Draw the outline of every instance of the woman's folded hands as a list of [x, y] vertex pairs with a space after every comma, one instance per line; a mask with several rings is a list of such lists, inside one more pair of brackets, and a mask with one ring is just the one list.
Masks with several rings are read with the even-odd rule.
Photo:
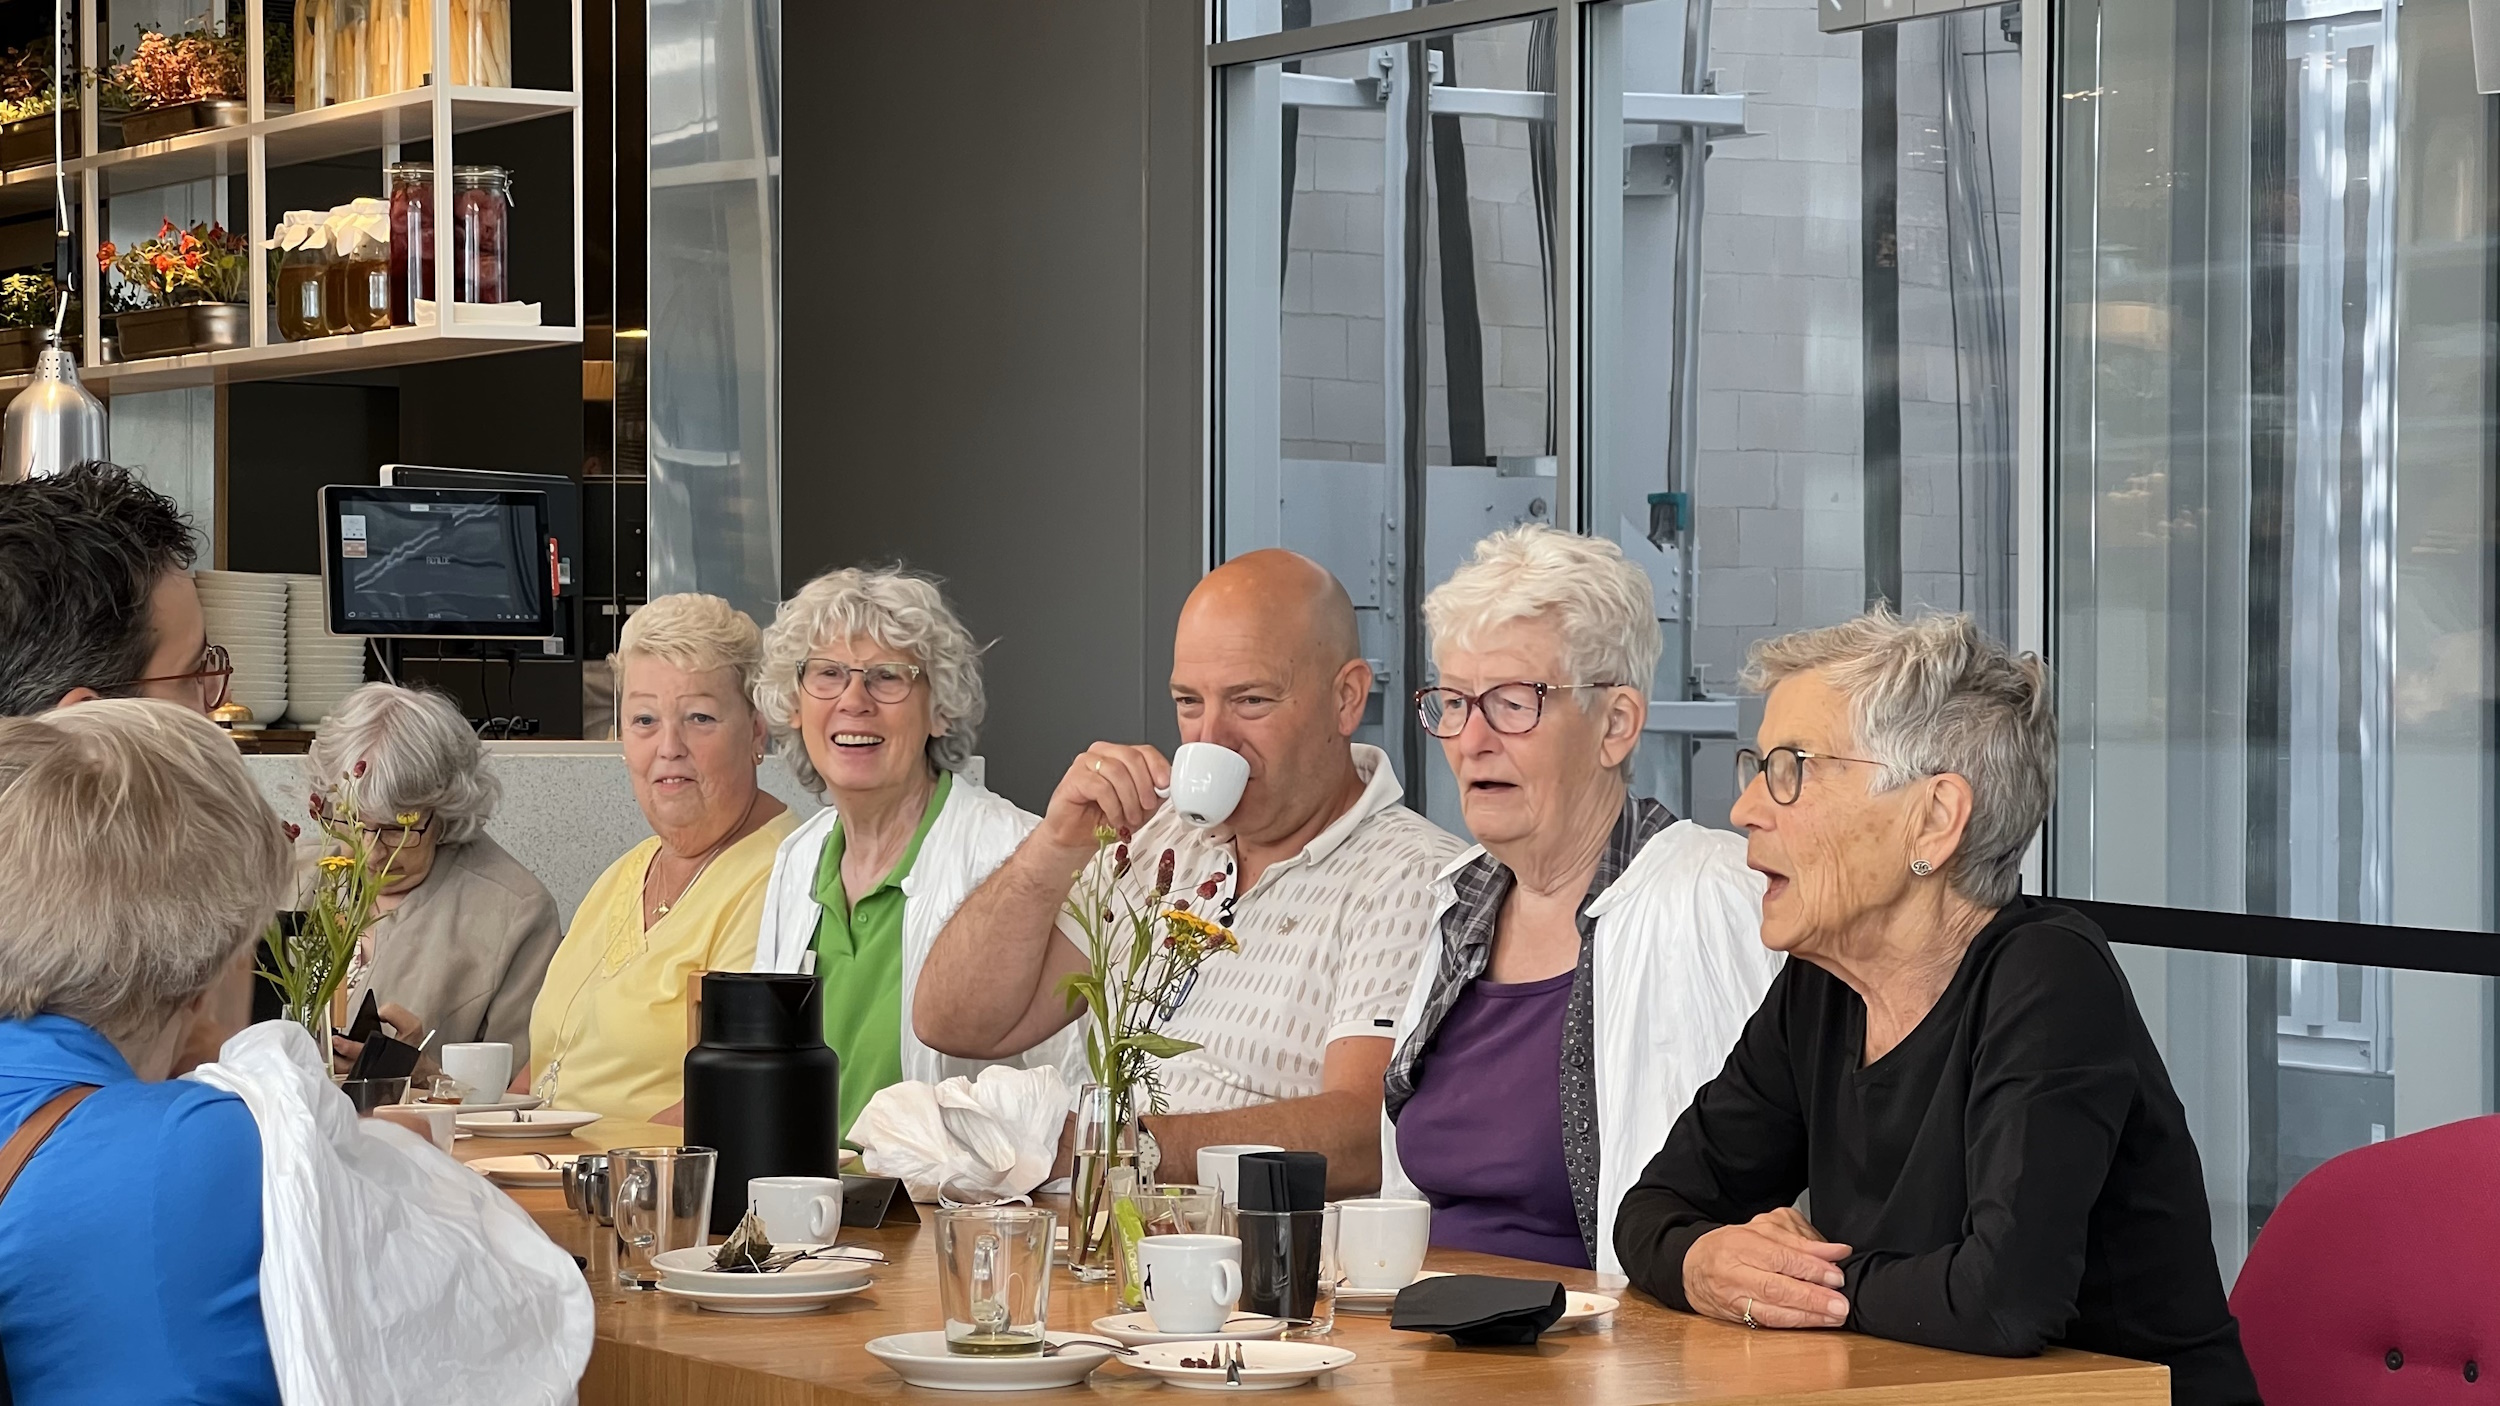
[[1845, 1325], [1850, 1304], [1838, 1291], [1846, 1280], [1838, 1264], [1850, 1254], [1850, 1246], [1829, 1242], [1793, 1207], [1782, 1207], [1756, 1216], [1746, 1224], [1722, 1226], [1697, 1238], [1683, 1259], [1682, 1278], [1686, 1297], [1694, 1312], [1766, 1328], [1831, 1328]]

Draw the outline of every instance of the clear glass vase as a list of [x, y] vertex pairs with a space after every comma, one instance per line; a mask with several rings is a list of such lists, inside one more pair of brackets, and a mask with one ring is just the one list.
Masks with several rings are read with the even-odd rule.
[[1090, 1081], [1080, 1087], [1075, 1112], [1068, 1263], [1073, 1274], [1087, 1282], [1109, 1282], [1116, 1276], [1117, 1240], [1112, 1217], [1114, 1169], [1137, 1173], [1139, 1136], [1133, 1089], [1117, 1089]]

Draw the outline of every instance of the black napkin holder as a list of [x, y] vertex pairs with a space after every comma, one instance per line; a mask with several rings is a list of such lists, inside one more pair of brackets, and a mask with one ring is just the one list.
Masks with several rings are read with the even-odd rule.
[[1418, 1280], [1399, 1292], [1392, 1309], [1390, 1325], [1393, 1329], [1447, 1335], [1459, 1346], [1506, 1346], [1532, 1344], [1565, 1313], [1568, 1298], [1559, 1282], [1475, 1275], [1449, 1275]]
[[841, 1225], [859, 1228], [877, 1228], [889, 1223], [917, 1223], [920, 1219], [910, 1197], [902, 1192], [902, 1183], [896, 1178], [844, 1173], [840, 1178], [843, 1187]]
[[352, 1080], [409, 1078], [413, 1076], [420, 1058], [419, 1048], [381, 1034], [374, 1034], [366, 1039], [347, 1077]]

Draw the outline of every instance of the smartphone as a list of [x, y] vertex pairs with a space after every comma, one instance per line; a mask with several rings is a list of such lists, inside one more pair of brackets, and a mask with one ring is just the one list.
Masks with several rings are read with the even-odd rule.
[[360, 1044], [370, 1039], [381, 1030], [377, 994], [369, 990], [349, 1029], [345, 1034], [346, 1039]]

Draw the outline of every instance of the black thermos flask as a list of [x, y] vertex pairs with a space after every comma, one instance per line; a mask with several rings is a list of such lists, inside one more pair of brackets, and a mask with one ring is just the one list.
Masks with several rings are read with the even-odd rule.
[[754, 1177], [791, 1175], [838, 1176], [838, 1057], [824, 1042], [821, 985], [814, 975], [712, 972], [703, 975], [699, 1042], [685, 1059], [684, 1143], [717, 1150], [711, 1229], [716, 1235], [731, 1232], [747, 1208], [747, 1182]]

